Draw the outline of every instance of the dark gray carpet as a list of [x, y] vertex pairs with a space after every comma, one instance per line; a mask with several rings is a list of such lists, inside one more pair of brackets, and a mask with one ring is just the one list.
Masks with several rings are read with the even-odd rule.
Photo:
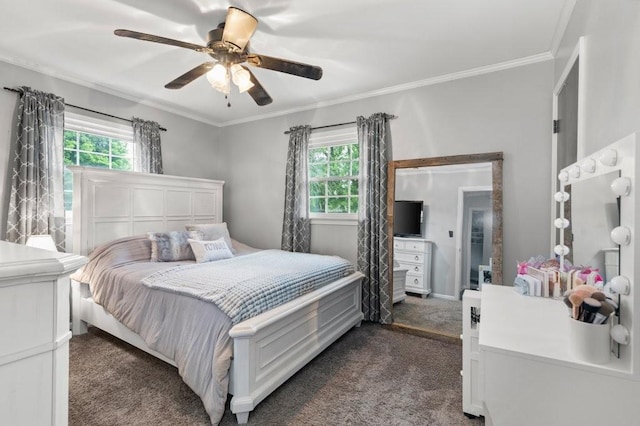
[[394, 304], [393, 314], [395, 323], [421, 328], [459, 338], [462, 333], [462, 301], [431, 297], [425, 298], [407, 295], [405, 301]]
[[[469, 420], [461, 412], [461, 346], [392, 331], [375, 324], [364, 323], [360, 328], [351, 330], [257, 406], [249, 417], [249, 425], [482, 425], [482, 419]], [[176, 369], [92, 327], [87, 335], [72, 337], [70, 352], [70, 425], [110, 426], [115, 425], [208, 425], [208, 418], [200, 400], [180, 379]], [[227, 409], [220, 425], [236, 424], [227, 403]]]

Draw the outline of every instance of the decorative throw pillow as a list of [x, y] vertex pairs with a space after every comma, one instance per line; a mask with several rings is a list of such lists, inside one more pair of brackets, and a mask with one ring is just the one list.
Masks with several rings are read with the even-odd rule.
[[223, 259], [232, 258], [233, 256], [223, 237], [212, 241], [188, 239], [189, 244], [190, 244], [196, 259], [196, 263], [202, 263], [220, 260]]
[[236, 251], [232, 244], [229, 232], [227, 226], [226, 221], [222, 223], [208, 224], [190, 224], [185, 227], [187, 231], [199, 231], [202, 235], [201, 239], [204, 240], [211, 241], [216, 240], [222, 237], [227, 245], [229, 250], [233, 253], [236, 253]]
[[151, 256], [150, 261], [155, 262], [166, 262], [186, 260], [194, 260], [195, 256], [188, 241], [189, 238], [197, 238], [197, 234], [186, 231], [173, 231], [169, 232], [149, 232], [148, 236], [151, 241]]

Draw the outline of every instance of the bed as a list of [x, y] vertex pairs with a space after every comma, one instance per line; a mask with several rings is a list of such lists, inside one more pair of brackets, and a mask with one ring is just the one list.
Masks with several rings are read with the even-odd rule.
[[[91, 274], [76, 275], [72, 283], [72, 330], [74, 334], [86, 333], [88, 325], [97, 327], [177, 367], [182, 378], [202, 399], [213, 423], [217, 423], [222, 415], [227, 392], [233, 396], [230, 405], [240, 425], [246, 423], [251, 410], [275, 389], [342, 335], [361, 322], [361, 273], [347, 273], [297, 298], [249, 318], [225, 315], [218, 307], [201, 298], [178, 294], [155, 287], [145, 280], [163, 268], [168, 268], [173, 272], [193, 273], [194, 262], [179, 262], [174, 265], [153, 265], [149, 261], [133, 262], [126, 260], [108, 272], [106, 281], [114, 283], [113, 289], [91, 282]], [[223, 182], [210, 180], [73, 167], [74, 181], [73, 234], [73, 252], [86, 255], [113, 245], [124, 244], [127, 249], [146, 250], [144, 235], [149, 232], [184, 231], [187, 224], [222, 223], [222, 206]], [[236, 269], [244, 271], [243, 262], [275, 254], [256, 250], [234, 240], [232, 244], [237, 251], [235, 258], [213, 263], [234, 263]], [[121, 294], [130, 293], [139, 295], [138, 301], [126, 306], [118, 297], [108, 302], [107, 293]], [[148, 325], [155, 316], [161, 325]], [[210, 377], [214, 385], [200, 383]], [[145, 284], [131, 284], [130, 280], [137, 281]], [[110, 257], [120, 263], [118, 255]]]

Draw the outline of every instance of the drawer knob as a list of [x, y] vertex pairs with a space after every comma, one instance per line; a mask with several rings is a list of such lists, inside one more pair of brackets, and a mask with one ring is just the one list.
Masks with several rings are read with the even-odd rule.
[[419, 256], [416, 255], [415, 258], [416, 261], [419, 260]]
[[417, 267], [414, 267], [414, 269], [415, 271], [419, 271], [419, 267], [415, 266]]
[[419, 282], [420, 281], [416, 278], [415, 280], [414, 278], [414, 284], [418, 284]]

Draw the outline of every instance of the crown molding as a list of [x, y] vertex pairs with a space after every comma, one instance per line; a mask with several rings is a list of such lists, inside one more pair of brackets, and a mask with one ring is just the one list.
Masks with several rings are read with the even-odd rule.
[[[156, 101], [142, 99], [144, 94], [126, 93], [110, 87], [93, 83], [79, 77], [60, 73], [54, 70], [6, 56], [0, 55], [0, 61], [5, 62], [49, 76], [144, 105], [217, 127], [224, 127], [272, 118], [365, 99], [453, 81], [519, 67], [546, 61], [554, 59], [551, 52], [545, 52], [536, 55], [453, 73], [371, 91], [327, 101], [323, 101], [299, 107], [276, 111], [267, 114], [255, 115], [236, 120], [217, 122], [199, 115], [193, 111]], [[569, 0], [570, 4], [576, 0]]]
[[376, 90], [333, 100], [320, 102], [306, 106], [288, 109], [261, 115], [248, 117], [241, 119], [228, 121], [220, 123], [221, 127], [234, 125], [301, 112], [329, 106], [351, 102], [373, 97], [405, 91], [413, 89], [442, 83], [486, 74], [494, 72], [528, 65], [553, 59], [553, 55], [549, 52], [538, 54], [514, 60], [476, 68], [417, 81]]
[[[85, 79], [75, 75], [61, 73], [53, 69], [4, 55], [0, 55], [0, 61], [23, 68], [51, 77], [61, 80], [124, 99], [143, 105], [174, 114], [210, 125], [218, 127], [222, 124], [199, 115], [190, 110], [182, 108], [156, 101], [144, 99], [144, 94], [133, 92], [127, 93], [111, 87], [90, 82]], [[64, 98], [64, 94], [59, 94]]]
[[553, 57], [555, 57], [565, 33], [567, 28], [574, 9], [576, 5], [577, 0], [566, 0], [565, 4], [562, 11], [557, 23], [555, 32], [552, 40], [550, 52]]

